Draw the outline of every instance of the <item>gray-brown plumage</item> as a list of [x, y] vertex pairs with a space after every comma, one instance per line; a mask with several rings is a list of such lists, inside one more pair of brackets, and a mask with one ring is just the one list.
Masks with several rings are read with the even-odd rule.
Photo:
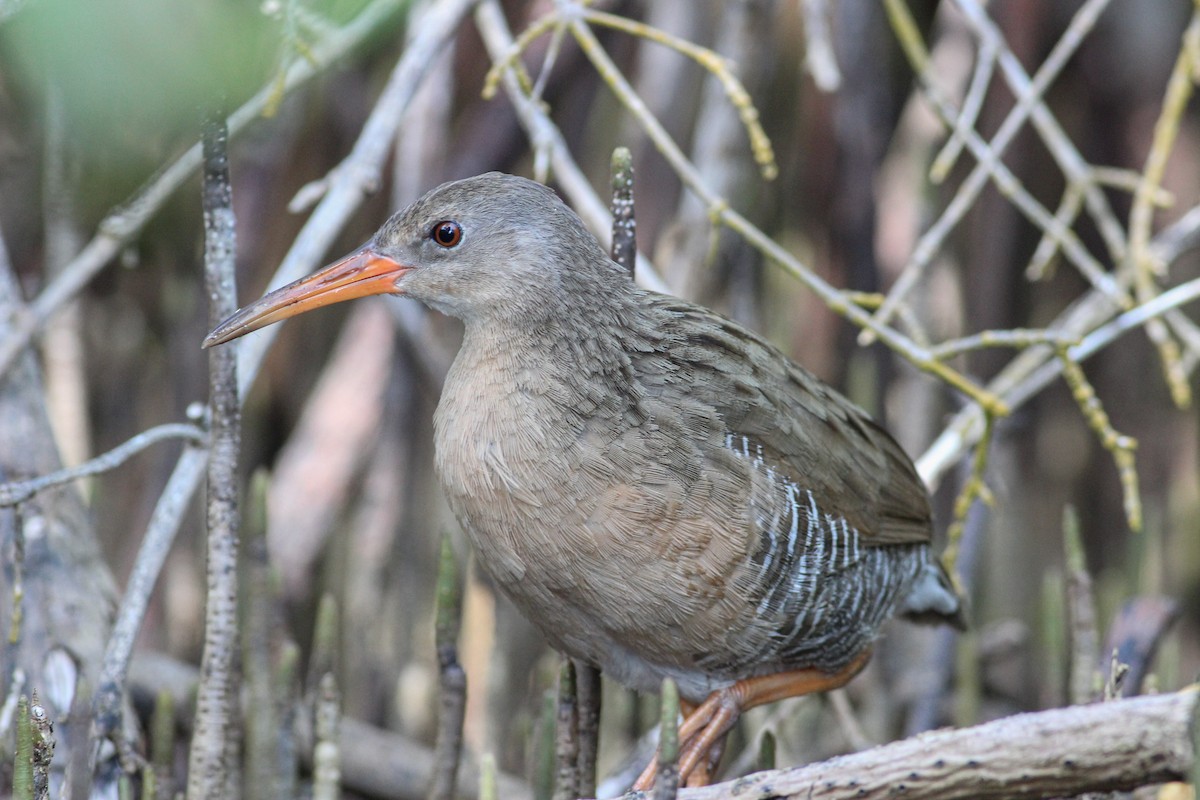
[[744, 679], [797, 670], [852, 677], [884, 619], [896, 612], [959, 621], [960, 603], [930, 551], [931, 524], [927, 494], [906, 454], [867, 415], [757, 335], [705, 308], [636, 287], [551, 190], [524, 179], [494, 173], [441, 186], [389, 220], [366, 247], [336, 265], [250, 305], [213, 332], [205, 344], [218, 343], [305, 309], [379, 291], [408, 295], [465, 322], [465, 335], [435, 415], [436, 467], [450, 505], [496, 582], [558, 650], [593, 663], [630, 687], [653, 691], [669, 675], [692, 702]]

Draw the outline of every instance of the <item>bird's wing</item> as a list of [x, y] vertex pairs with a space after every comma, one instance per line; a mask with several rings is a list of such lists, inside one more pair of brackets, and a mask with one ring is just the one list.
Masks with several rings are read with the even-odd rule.
[[727, 428], [722, 445], [758, 459], [819, 499], [822, 513], [842, 518], [860, 533], [864, 545], [873, 546], [928, 542], [931, 537], [931, 513], [927, 493], [910, 460], [894, 439], [864, 411], [794, 362], [766, 340], [734, 322], [698, 306], [662, 295], [652, 299], [671, 344], [665, 357], [679, 368], [661, 370], [665, 389], [684, 392], [715, 409]]

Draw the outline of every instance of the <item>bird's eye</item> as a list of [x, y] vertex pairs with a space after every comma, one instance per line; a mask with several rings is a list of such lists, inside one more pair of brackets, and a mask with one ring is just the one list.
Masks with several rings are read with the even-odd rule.
[[431, 230], [429, 237], [439, 245], [446, 248], [451, 248], [459, 244], [462, 238], [463, 232], [460, 224], [454, 221], [446, 220], [435, 224]]

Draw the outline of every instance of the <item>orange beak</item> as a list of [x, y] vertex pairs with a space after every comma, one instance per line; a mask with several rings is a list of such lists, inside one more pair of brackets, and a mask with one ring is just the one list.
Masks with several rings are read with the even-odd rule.
[[376, 252], [368, 245], [344, 258], [308, 276], [269, 293], [251, 304], [240, 309], [209, 333], [202, 344], [203, 348], [225, 343], [252, 331], [313, 309], [364, 296], [388, 293], [400, 294], [395, 281], [412, 268]]

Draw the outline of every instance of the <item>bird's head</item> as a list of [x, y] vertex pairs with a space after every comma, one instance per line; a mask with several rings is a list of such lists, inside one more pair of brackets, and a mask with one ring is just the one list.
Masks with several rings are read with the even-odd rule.
[[403, 294], [467, 322], [530, 317], [578, 294], [580, 289], [611, 278], [615, 269], [596, 240], [549, 188], [525, 179], [497, 172], [441, 185], [389, 219], [364, 247], [307, 277], [273, 291], [239, 310], [210, 333], [203, 343], [205, 347], [223, 343], [270, 324], [322, 306], [374, 294]]

